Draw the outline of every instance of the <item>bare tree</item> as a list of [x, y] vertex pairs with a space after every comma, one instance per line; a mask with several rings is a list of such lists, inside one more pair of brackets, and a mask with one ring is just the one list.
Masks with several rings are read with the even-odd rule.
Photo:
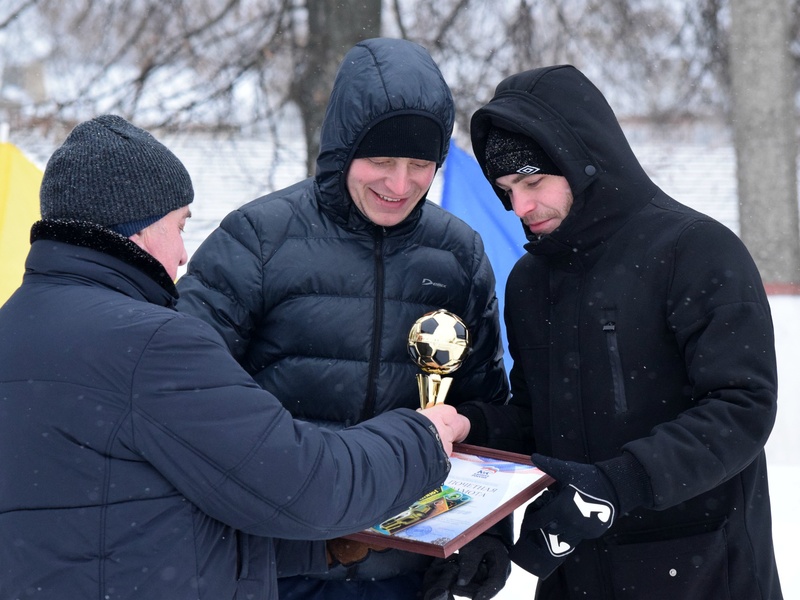
[[737, 178], [740, 203], [741, 236], [755, 258], [763, 278], [768, 285], [780, 284], [800, 289], [800, 245], [798, 231], [796, 115], [794, 104], [796, 84], [788, 50], [789, 44], [788, 4], [784, 0], [731, 0], [731, 39], [730, 48], [734, 137], [737, 157]]
[[319, 133], [337, 67], [347, 50], [362, 39], [380, 36], [381, 12], [381, 0], [307, 0], [308, 28], [303, 40], [293, 51], [293, 56], [303, 58], [295, 61], [294, 77], [289, 86], [288, 98], [298, 106], [303, 121], [307, 151], [307, 169], [309, 174], [313, 173], [315, 159], [319, 150]]
[[172, 0], [27, 0], [0, 12], [0, 25], [7, 29], [26, 18], [36, 21], [39, 31], [46, 31], [47, 48], [38, 58], [61, 77], [51, 78], [60, 85], [42, 102], [21, 107], [19, 117], [29, 124], [63, 122], [68, 126], [100, 111], [115, 111], [148, 127], [171, 129], [199, 128], [232, 133], [261, 129], [274, 130], [289, 110], [296, 110], [301, 117], [309, 157], [317, 155], [318, 131], [336, 68], [347, 49], [363, 38], [380, 35], [381, 0], [307, 0], [303, 3], [292, 0]]
[[[767, 27], [758, 41], [766, 44], [779, 29], [797, 40], [800, 0], [766, 0], [750, 7], [755, 0], [621, 0], [439, 0], [435, 3], [404, 0], [5, 0], [0, 5], [0, 65], [7, 77], [27, 61], [45, 64], [55, 85], [41, 100], [0, 101], [0, 115], [15, 126], [60, 125], [67, 127], [98, 112], [115, 111], [149, 128], [201, 129], [223, 135], [257, 134], [281, 144], [283, 123], [300, 121], [307, 154], [307, 170], [311, 174], [317, 152], [319, 128], [335, 70], [345, 51], [359, 40], [381, 34], [412, 39], [428, 48], [454, 91], [457, 109], [457, 136], [466, 148], [470, 114], [490, 98], [497, 83], [511, 73], [546, 64], [572, 63], [601, 83], [615, 109], [623, 116], [664, 124], [700, 117], [732, 114], [731, 84], [736, 78], [729, 62], [731, 12], [745, 2], [752, 10], [749, 21], [769, 12], [774, 28]], [[758, 260], [763, 269], [789, 249], [789, 259], [764, 276], [781, 281], [796, 278], [797, 227], [791, 221], [797, 198], [790, 197], [792, 185], [787, 179], [779, 201], [783, 211], [768, 235], [754, 227], [766, 210], [752, 199], [769, 195], [747, 190], [748, 183], [740, 180], [742, 232], [751, 248], [768, 248]], [[776, 92], [781, 98], [796, 92], [794, 73], [800, 52], [800, 43], [793, 43], [790, 60], [778, 69], [792, 88]], [[740, 130], [735, 139], [743, 144], [756, 138]], [[781, 128], [783, 136], [794, 133], [794, 128]]]
[[443, 70], [456, 98], [459, 128], [462, 134], [466, 133], [471, 114], [491, 97], [497, 83], [512, 73], [544, 65], [563, 63], [573, 64], [601, 83], [613, 104], [623, 115], [666, 123], [693, 115], [718, 114], [726, 99], [725, 88], [712, 48], [719, 38], [707, 36], [708, 19], [717, 15], [707, 11], [704, 3], [712, 0], [655, 1], [619, 0], [519, 0], [491, 3], [480, 0], [453, 0], [417, 5], [415, 11], [404, 10], [404, 5], [395, 0], [392, 14], [398, 25], [395, 33], [419, 42], [428, 47]]
[[[24, 107], [21, 114], [28, 122], [75, 121], [102, 110], [115, 110], [150, 127], [199, 127], [239, 133], [265, 127], [284, 118], [288, 110], [296, 110], [304, 124], [309, 157], [316, 156], [316, 134], [335, 69], [345, 50], [359, 40], [384, 33], [417, 41], [430, 49], [454, 91], [462, 133], [473, 111], [490, 97], [495, 85], [510, 73], [540, 65], [566, 61], [575, 64], [616, 92], [614, 104], [623, 111], [667, 119], [675, 113], [696, 110], [708, 104], [718, 76], [704, 69], [714, 60], [697, 63], [709, 54], [698, 50], [706, 24], [694, 2], [615, 0], [520, 0], [496, 2], [481, 0], [442, 0], [425, 4], [412, 0], [96, 0], [7, 0], [0, 9], [0, 28], [31, 17], [47, 49], [37, 56], [59, 75], [59, 88], [50, 91], [49, 101]], [[17, 48], [35, 47], [23, 39]]]

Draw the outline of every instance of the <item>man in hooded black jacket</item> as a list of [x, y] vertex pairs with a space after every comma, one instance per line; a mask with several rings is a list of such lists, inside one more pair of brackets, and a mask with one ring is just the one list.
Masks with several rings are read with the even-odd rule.
[[741, 241], [725, 226], [669, 197], [650, 180], [635, 157], [611, 108], [596, 87], [574, 67], [562, 64], [516, 74], [500, 83], [491, 101], [472, 116], [471, 133], [475, 156], [505, 207], [521, 218], [529, 242], [507, 281], [505, 315], [513, 364], [511, 373], [512, 399], [506, 408], [467, 404], [459, 409], [470, 417], [474, 429], [468, 440], [533, 453], [534, 462], [559, 482], [528, 508], [511, 559], [539, 577], [537, 599], [596, 598], [771, 600], [782, 598], [773, 550], [765, 446], [776, 416], [777, 375], [770, 307], [757, 268]]

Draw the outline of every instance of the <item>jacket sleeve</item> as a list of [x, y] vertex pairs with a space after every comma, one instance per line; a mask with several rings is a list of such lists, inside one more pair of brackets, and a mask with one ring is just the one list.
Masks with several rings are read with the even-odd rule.
[[742, 471], [762, 452], [775, 421], [777, 405], [777, 372], [772, 321], [768, 301], [756, 266], [740, 239], [721, 225], [708, 221], [696, 223], [683, 232], [674, 250], [675, 260], [672, 282], [668, 297], [668, 321], [684, 359], [691, 391], [692, 404], [674, 419], [655, 426], [649, 436], [629, 442], [622, 449], [632, 454], [645, 470], [652, 488], [654, 508], [667, 508], [711, 489]]
[[496, 282], [493, 270], [478, 233], [473, 232], [473, 262], [470, 277], [472, 284], [468, 294], [467, 308], [463, 317], [469, 325], [472, 347], [468, 357], [454, 376], [454, 380], [448, 398], [454, 404], [475, 400], [497, 404], [504, 404], [508, 397], [508, 382], [503, 360], [503, 348], [500, 330], [499, 306], [495, 289]]
[[293, 419], [274, 396], [263, 390], [241, 369], [208, 324], [178, 313], [156, 332], [139, 359], [132, 384], [130, 416], [126, 442], [192, 503], [212, 517], [246, 533], [289, 539], [325, 539], [356, 532], [398, 512], [444, 481], [450, 466], [433, 425], [419, 413], [406, 409], [394, 410], [344, 431], [330, 432]]
[[[505, 359], [512, 361], [513, 365], [510, 372], [511, 396], [503, 403], [496, 402], [492, 403], [473, 401], [463, 403], [458, 406], [458, 411], [470, 420], [471, 430], [464, 442], [524, 454], [532, 454], [535, 450], [531, 410], [525, 386], [525, 379], [515, 360], [516, 344], [514, 328], [507, 328], [510, 356]], [[492, 289], [494, 289], [494, 276], [490, 272]], [[493, 315], [492, 320], [499, 318]], [[497, 327], [499, 337], [499, 323]], [[505, 383], [505, 370], [503, 376]], [[502, 343], [498, 340], [498, 346]]]
[[[502, 404], [471, 401], [458, 405], [458, 412], [467, 417], [471, 424], [470, 433], [464, 441], [471, 444], [524, 454], [531, 454], [536, 451], [532, 422], [532, 415], [527, 393], [526, 383], [521, 369], [514, 360], [510, 375], [511, 390], [513, 394], [506, 403]], [[508, 329], [510, 359], [513, 361], [516, 352], [516, 342], [513, 329]]]
[[198, 317], [211, 325], [222, 337], [232, 354], [241, 362], [263, 310], [263, 267], [264, 261], [261, 242], [253, 225], [242, 211], [237, 210], [228, 214], [217, 229], [213, 231], [197, 250], [188, 264], [186, 273], [177, 283], [180, 297], [176, 306], [180, 312]]

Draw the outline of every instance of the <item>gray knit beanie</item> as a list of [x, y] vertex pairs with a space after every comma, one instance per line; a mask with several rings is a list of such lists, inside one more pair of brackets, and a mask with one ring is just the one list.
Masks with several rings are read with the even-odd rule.
[[58, 148], [47, 163], [40, 189], [40, 210], [43, 219], [68, 219], [86, 221], [104, 226], [128, 237], [157, 221], [168, 213], [191, 203], [194, 195], [190, 176], [183, 164], [173, 153], [146, 131], [138, 128], [117, 115], [103, 115], [75, 126], [62, 146]]

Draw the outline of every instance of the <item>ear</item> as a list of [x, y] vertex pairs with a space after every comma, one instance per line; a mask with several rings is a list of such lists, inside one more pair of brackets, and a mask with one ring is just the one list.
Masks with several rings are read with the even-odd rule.
[[130, 236], [129, 235], [129, 239], [143, 250], [147, 251], [147, 244], [145, 238], [142, 234], [142, 232], [137, 232]]

